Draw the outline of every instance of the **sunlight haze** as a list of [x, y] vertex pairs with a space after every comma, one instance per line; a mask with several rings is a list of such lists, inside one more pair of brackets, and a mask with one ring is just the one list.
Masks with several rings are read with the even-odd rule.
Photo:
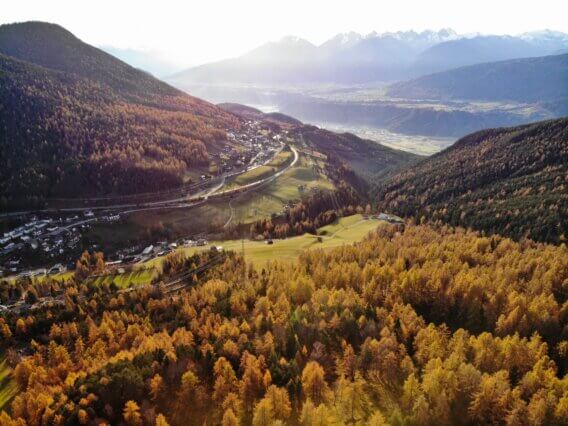
[[157, 426], [371, 426], [420, 425], [568, 426], [568, 0], [97, 0], [0, 0], [0, 361], [0, 426], [80, 425]]
[[479, 0], [475, 2], [465, 1], [435, 0], [429, 2], [405, 0], [394, 2], [359, 0], [349, 2], [337, 1], [307, 1], [293, 0], [277, 3], [270, 1], [253, 0], [242, 2], [221, 0], [180, 2], [167, 0], [163, 1], [58, 1], [24, 0], [3, 3], [0, 24], [33, 20], [48, 21], [62, 25], [86, 42], [94, 45], [138, 49], [150, 51], [166, 61], [181, 67], [196, 65], [239, 55], [263, 43], [291, 35], [304, 38], [317, 45], [338, 33], [352, 31], [366, 34], [373, 32], [451, 28], [460, 33], [512, 34], [545, 29], [568, 31], [568, 3], [558, 0], [542, 0], [535, 9], [533, 2]]

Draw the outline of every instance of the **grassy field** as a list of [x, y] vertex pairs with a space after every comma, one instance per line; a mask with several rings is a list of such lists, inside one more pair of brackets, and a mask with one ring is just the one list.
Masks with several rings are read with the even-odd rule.
[[0, 357], [0, 412], [6, 404], [15, 396], [18, 391], [17, 384], [10, 378], [11, 369], [6, 365], [4, 361]]
[[278, 171], [278, 168], [266, 165], [264, 165], [251, 170], [238, 176], [230, 183], [225, 187], [228, 189], [245, 185], [268, 177], [272, 175]]
[[154, 268], [142, 268], [121, 274], [110, 274], [102, 276], [94, 277], [87, 279], [97, 285], [101, 285], [105, 284], [109, 285], [113, 283], [120, 288], [126, 288], [131, 286], [135, 286], [149, 284], [154, 279], [157, 274], [157, 270]]
[[244, 173], [238, 176], [228, 184], [226, 185], [226, 189], [245, 185], [270, 176], [291, 162], [294, 154], [288, 150], [282, 150], [271, 162]]
[[293, 158], [293, 154], [291, 150], [287, 149], [285, 149], [280, 152], [272, 161], [267, 164], [267, 166], [272, 167], [276, 167], [278, 168], [285, 164], [290, 162]]
[[311, 160], [301, 157], [296, 166], [291, 169], [274, 181], [251, 192], [244, 194], [233, 200], [231, 204], [234, 209], [234, 221], [245, 223], [268, 217], [273, 213], [281, 213], [285, 205], [295, 200], [298, 200], [315, 188], [333, 190], [333, 184], [317, 171], [317, 164]]
[[[244, 240], [244, 248], [246, 260], [251, 262], [257, 266], [261, 267], [270, 261], [279, 260], [294, 261], [304, 250], [320, 248], [328, 249], [360, 241], [381, 222], [373, 219], [365, 220], [361, 214], [338, 219], [335, 223], [319, 228], [317, 236], [307, 234], [282, 240], [273, 240], [273, 244], [270, 245], [263, 241]], [[122, 289], [134, 285], [142, 285], [151, 283], [161, 269], [162, 257], [158, 257], [137, 266], [136, 270], [123, 274], [108, 275], [92, 278], [93, 282], [100, 285], [114, 283]], [[211, 241], [207, 246], [178, 249], [188, 256], [200, 251], [209, 250], [212, 245], [221, 246], [226, 250], [230, 250], [240, 253], [242, 252], [243, 244], [241, 240]], [[317, 240], [321, 237], [321, 242]]]
[[[271, 246], [263, 241], [255, 241], [245, 240], [244, 244], [245, 258], [260, 267], [270, 260], [294, 260], [305, 250], [317, 248], [327, 249], [359, 241], [379, 224], [379, 220], [364, 220], [361, 214], [339, 219], [333, 224], [320, 228], [318, 233], [322, 240], [318, 242], [318, 236], [307, 234], [282, 240], [275, 240]], [[232, 250], [240, 253], [242, 249], [242, 240], [212, 241], [210, 245], [222, 246], [225, 250]], [[210, 249], [208, 247], [195, 247], [182, 249], [186, 254], [190, 255], [198, 251]]]
[[[356, 230], [359, 228], [353, 226], [365, 222], [361, 222], [363, 218], [362, 215], [357, 214], [357, 215], [348, 216], [348, 217], [341, 218], [333, 223], [318, 229], [318, 235], [326, 236], [330, 236], [334, 234], [339, 231], [347, 231], [347, 227], [348, 228]], [[373, 220], [370, 220], [366, 223], [373, 223]]]

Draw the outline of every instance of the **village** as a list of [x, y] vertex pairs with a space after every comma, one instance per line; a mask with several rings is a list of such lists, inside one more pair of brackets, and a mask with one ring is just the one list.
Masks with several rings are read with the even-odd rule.
[[266, 162], [272, 158], [277, 150], [281, 148], [283, 137], [287, 133], [279, 134], [264, 128], [261, 122], [248, 120], [245, 124], [243, 130], [239, 133], [227, 131], [227, 138], [235, 143], [230, 147], [226, 146], [221, 153], [212, 153], [211, 156], [216, 161], [219, 166], [220, 173], [224, 173], [228, 177], [234, 174], [241, 173], [245, 170], [249, 170]]
[[[95, 251], [101, 249], [96, 245], [85, 246], [83, 235], [95, 222], [112, 223], [120, 220], [120, 214], [102, 214], [97, 216], [89, 209], [82, 216], [76, 215], [63, 219], [43, 218], [39, 219], [35, 216], [25, 223], [4, 234], [0, 240], [0, 254], [1, 258], [0, 269], [0, 277], [13, 276], [17, 278], [30, 278], [48, 275], [56, 275], [74, 269], [76, 260], [84, 250]], [[110, 268], [114, 268], [144, 262], [156, 257], [163, 256], [180, 247], [206, 246], [208, 242], [202, 235], [191, 238], [180, 238], [173, 242], [159, 241], [146, 245], [137, 245], [119, 249], [112, 253], [105, 253], [108, 260], [105, 265]]]
[[[99, 206], [63, 210], [74, 210], [65, 214], [56, 212], [29, 214], [0, 236], [0, 277], [14, 276], [20, 278], [59, 274], [68, 270], [72, 270], [77, 259], [84, 250], [95, 251], [102, 249], [95, 244], [90, 244], [84, 237], [94, 223], [117, 223], [132, 210], [132, 204], [114, 204], [106, 209]], [[258, 121], [247, 121], [240, 132], [227, 132], [227, 137], [235, 143], [219, 152], [211, 153], [212, 163], [216, 165], [219, 174], [214, 178], [222, 183], [227, 179], [254, 169], [268, 162], [278, 154], [284, 145], [282, 141], [285, 135], [267, 129]], [[207, 245], [207, 240], [201, 235], [190, 238], [181, 238], [173, 242], [159, 241], [145, 246], [137, 245], [118, 249], [112, 253], [104, 253], [110, 266], [142, 262], [168, 253], [179, 246]], [[203, 173], [195, 191], [183, 196], [188, 199], [194, 194], [202, 191], [213, 184], [213, 175]], [[147, 202], [151, 209], [156, 203], [160, 203], [163, 208], [167, 208], [179, 202], [179, 194], [170, 195], [176, 197], [170, 205], [168, 200]], [[145, 204], [135, 204], [137, 210], [143, 209]], [[156, 197], [165, 196], [156, 193]]]
[[[120, 214], [103, 214], [98, 217], [90, 210], [86, 210], [82, 215], [76, 214], [65, 218], [61, 217], [46, 216], [42, 218], [33, 216], [26, 222], [9, 231], [4, 233], [0, 239], [0, 276], [12, 275], [17, 274], [22, 277], [30, 277], [48, 274], [56, 274], [66, 271], [70, 263], [83, 248], [81, 239], [83, 233], [90, 229], [92, 223], [96, 221], [115, 222], [120, 219]], [[41, 266], [35, 269], [30, 269], [30, 265]]]

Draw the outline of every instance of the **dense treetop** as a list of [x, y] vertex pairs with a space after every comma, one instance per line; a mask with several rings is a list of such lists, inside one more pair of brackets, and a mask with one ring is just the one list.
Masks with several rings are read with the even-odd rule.
[[[383, 225], [364, 242], [327, 251], [307, 251], [296, 264], [274, 263], [261, 270], [245, 265], [241, 257], [214, 251], [186, 258], [174, 253], [165, 260], [162, 281], [185, 275], [190, 288], [169, 295], [156, 288], [117, 293], [115, 288], [90, 286], [79, 276], [65, 284], [47, 281], [34, 287], [27, 283], [0, 287], [0, 297], [6, 298], [11, 291], [34, 292], [35, 297], [65, 293], [65, 305], [46, 306], [22, 316], [4, 314], [0, 319], [1, 344], [21, 391], [0, 419], [3, 425], [80, 424], [177, 425], [198, 424], [400, 425], [405, 424], [434, 425], [464, 424], [561, 425], [568, 419], [567, 344], [568, 253], [565, 247], [513, 241], [497, 236], [488, 238], [472, 232], [408, 225], [405, 230]], [[82, 264], [98, 265], [97, 257], [82, 256]], [[194, 273], [200, 265], [217, 265]], [[15, 349], [27, 348], [23, 357]]]

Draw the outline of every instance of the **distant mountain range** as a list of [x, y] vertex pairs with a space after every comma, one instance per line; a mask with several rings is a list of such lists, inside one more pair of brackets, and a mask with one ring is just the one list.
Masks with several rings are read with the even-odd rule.
[[[517, 59], [473, 65], [428, 75], [377, 89], [350, 89], [338, 88], [320, 92], [298, 91], [266, 91], [259, 94], [268, 97], [268, 102], [277, 105], [280, 111], [298, 118], [306, 122], [339, 124], [387, 129], [393, 132], [406, 134], [448, 137], [460, 137], [472, 132], [486, 128], [518, 125], [568, 115], [568, 54], [531, 58]], [[262, 98], [255, 102], [254, 96], [249, 96], [253, 103], [262, 103]]]
[[568, 115], [568, 54], [560, 55], [512, 60], [480, 64], [464, 67], [425, 76], [412, 80], [395, 84], [388, 88], [387, 95], [395, 98], [418, 99], [453, 100], [509, 101], [525, 103], [540, 104], [557, 115]]
[[375, 192], [379, 208], [403, 216], [411, 216], [458, 225], [509, 236], [517, 239], [526, 236], [538, 241], [563, 242], [568, 236], [568, 193], [566, 189], [568, 172], [568, 117], [516, 127], [485, 130], [466, 136], [447, 149], [408, 168], [378, 186]]
[[190, 96], [92, 46], [84, 43], [60, 26], [38, 22], [0, 26], [0, 155], [3, 163], [0, 172], [0, 209], [39, 206], [50, 196], [69, 196], [158, 190], [181, 184], [188, 168], [208, 163], [208, 150], [219, 150], [227, 143], [225, 129], [239, 126], [239, 118], [213, 105]]
[[442, 30], [437, 32], [429, 31], [418, 33], [412, 31], [404, 32], [362, 35], [355, 33], [339, 34], [318, 47], [298, 37], [287, 37], [277, 42], [267, 43], [242, 56], [192, 68], [169, 77], [171, 82], [181, 87], [194, 84], [242, 84], [276, 86], [307, 84], [363, 84], [394, 81], [472, 64], [518, 58], [550, 55], [568, 48], [568, 34], [550, 31], [528, 33], [517, 36], [472, 35], [468, 36], [460, 35], [451, 30]]
[[437, 32], [404, 32], [362, 35], [355, 33], [340, 34], [318, 46], [293, 36], [264, 45], [240, 57], [196, 67], [177, 74], [167, 79], [175, 86], [195, 93], [214, 102], [233, 102], [268, 106], [306, 122], [327, 123], [350, 126], [367, 126], [404, 134], [439, 137], [460, 137], [483, 128], [516, 125], [563, 116], [568, 113], [566, 59], [562, 52], [568, 51], [568, 34], [546, 30], [516, 36], [460, 35], [450, 29]]

